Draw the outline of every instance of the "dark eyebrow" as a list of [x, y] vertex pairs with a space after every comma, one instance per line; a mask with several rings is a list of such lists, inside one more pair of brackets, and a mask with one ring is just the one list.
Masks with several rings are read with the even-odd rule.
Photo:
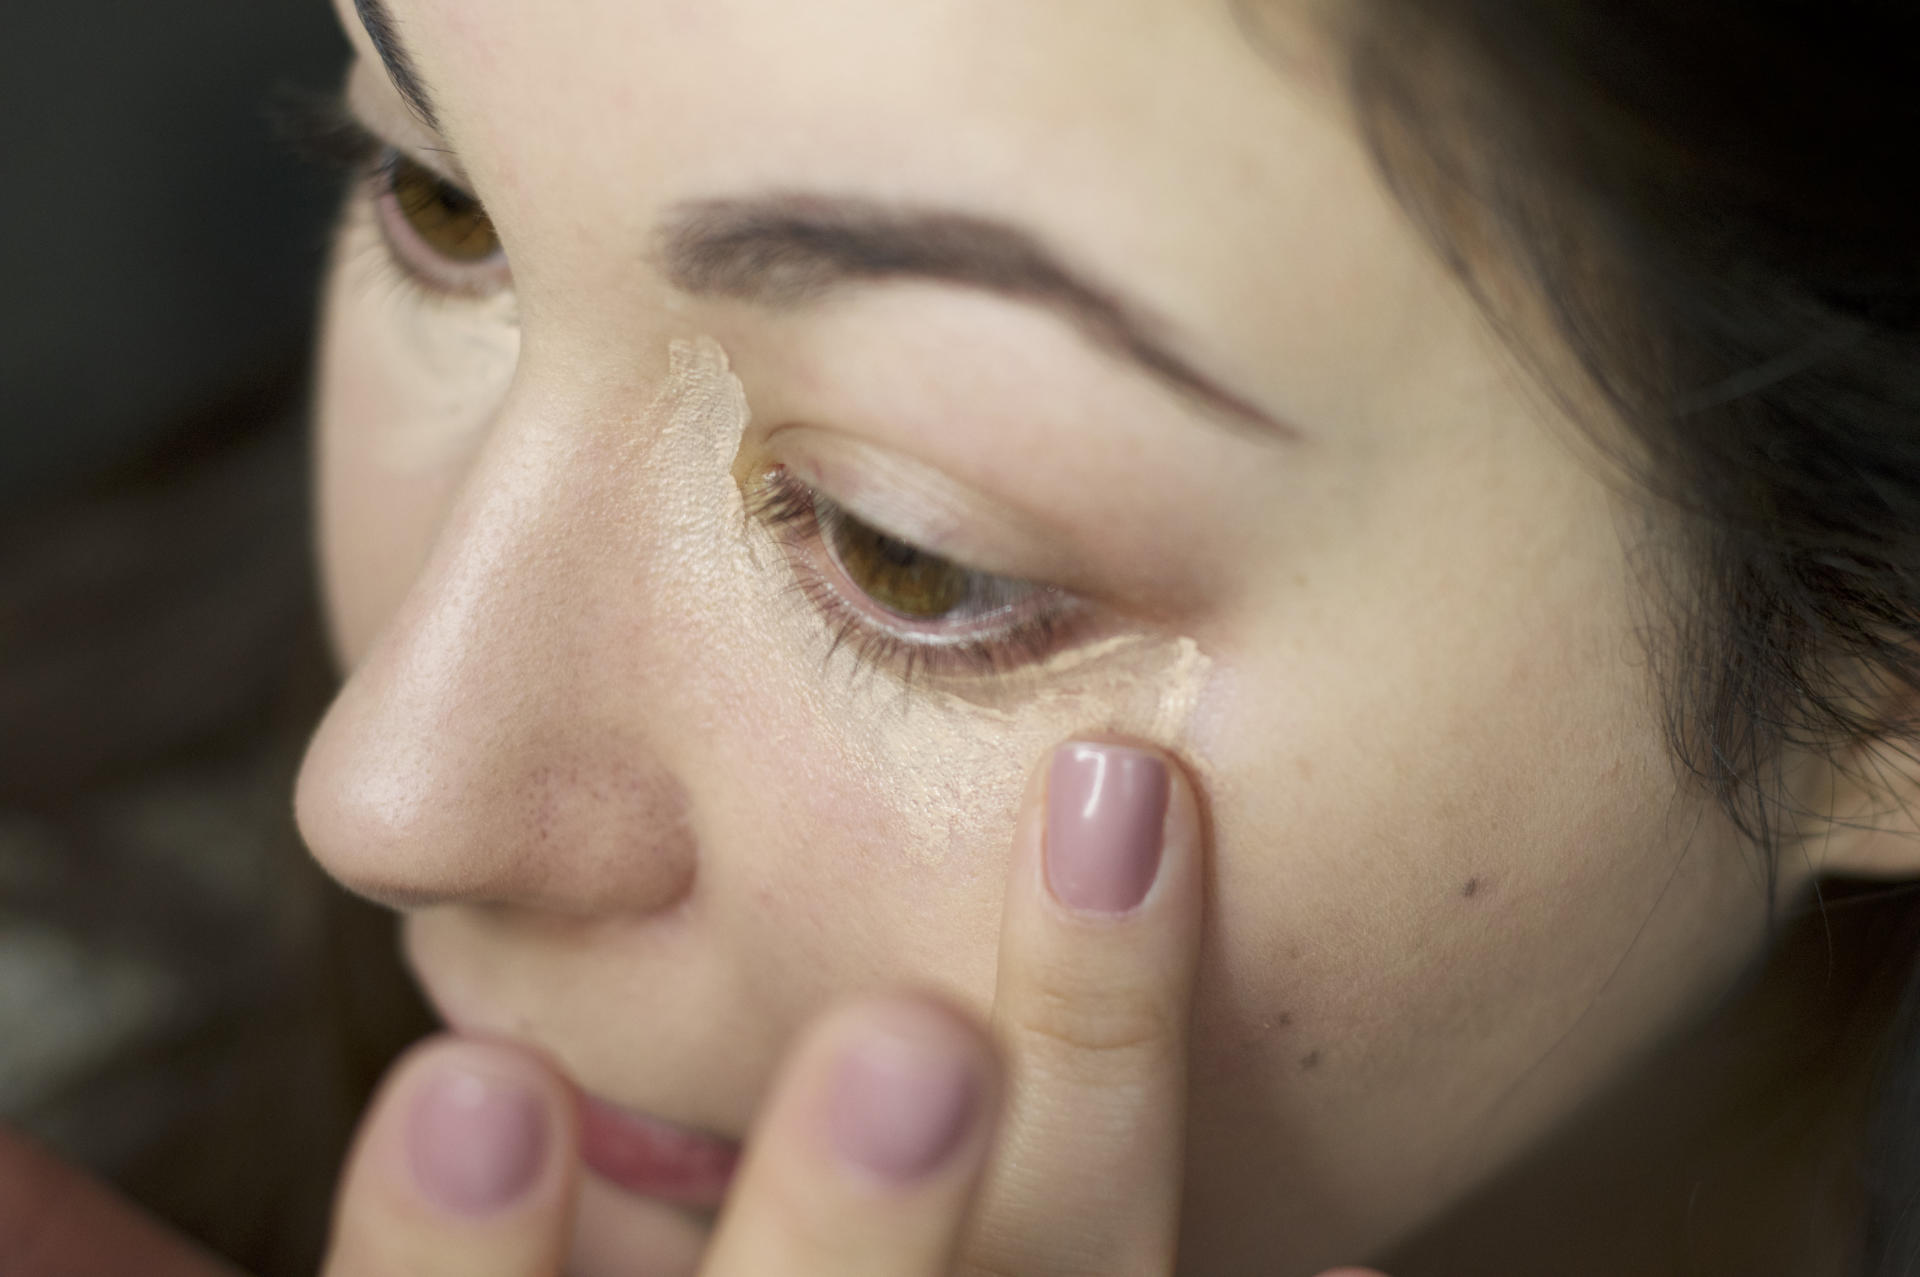
[[1184, 395], [1280, 438], [1297, 440], [1299, 432], [1197, 370], [1160, 337], [1161, 325], [1111, 291], [1075, 272], [1030, 233], [1012, 225], [962, 213], [903, 209], [863, 199], [777, 194], [754, 199], [697, 201], [677, 206], [662, 231], [662, 264], [669, 281], [689, 295], [723, 297], [777, 307], [804, 304], [846, 284], [913, 277], [967, 286], [1046, 306], [1074, 322], [1097, 346], [1121, 356]]
[[384, 0], [353, 0], [356, 12], [397, 91], [420, 121], [436, 133], [441, 131], [437, 112], [409, 53], [400, 39], [397, 26]]

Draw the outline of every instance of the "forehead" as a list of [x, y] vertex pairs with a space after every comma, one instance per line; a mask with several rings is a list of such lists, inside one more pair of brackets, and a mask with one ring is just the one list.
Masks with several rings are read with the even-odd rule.
[[[1402, 342], [1397, 331], [1421, 313], [1403, 294], [1428, 274], [1350, 125], [1306, 0], [520, 0], [386, 0], [456, 155], [505, 231], [529, 315], [595, 311], [586, 300], [603, 293], [616, 312], [649, 281], [641, 262], [666, 210], [683, 203], [767, 192], [819, 193], [957, 212], [1020, 224], [1100, 277], [1121, 280], [1174, 327], [1198, 335], [1213, 371], [1246, 387], [1282, 414], [1311, 420], [1319, 398], [1352, 398], [1352, 378], [1318, 377]], [[335, 0], [364, 53], [372, 53], [349, 0]]]
[[[548, 154], [618, 156], [620, 169], [723, 182], [736, 180], [901, 188], [863, 192], [883, 196], [1028, 180], [1043, 168], [1056, 186], [1097, 181], [1109, 195], [1156, 183], [1164, 189], [1229, 164], [1243, 186], [1289, 130], [1281, 98], [1312, 86], [1298, 42], [1275, 39], [1266, 16], [1259, 36], [1234, 0], [697, 0], [387, 0], [383, 6], [459, 147], [514, 152], [530, 137]], [[1264, 16], [1278, 11], [1273, 0], [1252, 0]], [[351, 21], [352, 0], [336, 0]]]

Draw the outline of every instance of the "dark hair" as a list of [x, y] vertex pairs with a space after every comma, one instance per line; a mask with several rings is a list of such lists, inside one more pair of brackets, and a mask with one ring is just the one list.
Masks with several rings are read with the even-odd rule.
[[[1833, 813], [1801, 808], [1784, 782], [1787, 763], [1811, 752], [1871, 783], [1920, 739], [1920, 247], [1920, 62], [1911, 0], [1374, 0], [1341, 21], [1352, 102], [1389, 183], [1504, 331], [1524, 342], [1530, 319], [1547, 319], [1555, 348], [1526, 350], [1576, 412], [1601, 407], [1599, 437], [1656, 501], [1672, 556], [1656, 559], [1649, 649], [1667, 693], [1672, 750], [1763, 854], [1771, 896], [1782, 851], [1826, 827]], [[1887, 1012], [1880, 1122], [1864, 1157], [1862, 1273], [1891, 1277], [1920, 1267], [1920, 986], [1907, 942], [1899, 1010]]]

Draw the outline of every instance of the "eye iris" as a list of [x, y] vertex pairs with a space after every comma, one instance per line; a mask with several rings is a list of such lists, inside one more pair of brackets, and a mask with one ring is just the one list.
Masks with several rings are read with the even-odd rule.
[[408, 226], [430, 249], [450, 260], [462, 263], [481, 263], [493, 257], [501, 249], [491, 221], [481, 204], [420, 166], [403, 159], [397, 162], [391, 179], [394, 198]]
[[966, 600], [967, 574], [955, 565], [877, 531], [842, 513], [827, 531], [836, 558], [850, 579], [880, 606], [909, 619], [935, 620], [956, 610]]

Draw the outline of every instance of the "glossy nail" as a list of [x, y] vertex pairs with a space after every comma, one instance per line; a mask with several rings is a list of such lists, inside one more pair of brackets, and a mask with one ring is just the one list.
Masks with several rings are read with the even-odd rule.
[[1122, 746], [1073, 742], [1055, 751], [1049, 779], [1045, 842], [1046, 878], [1055, 897], [1070, 909], [1093, 914], [1122, 914], [1137, 908], [1146, 898], [1157, 875], [1162, 856], [1164, 820], [1169, 799], [1170, 778], [1166, 763], [1155, 754]]

